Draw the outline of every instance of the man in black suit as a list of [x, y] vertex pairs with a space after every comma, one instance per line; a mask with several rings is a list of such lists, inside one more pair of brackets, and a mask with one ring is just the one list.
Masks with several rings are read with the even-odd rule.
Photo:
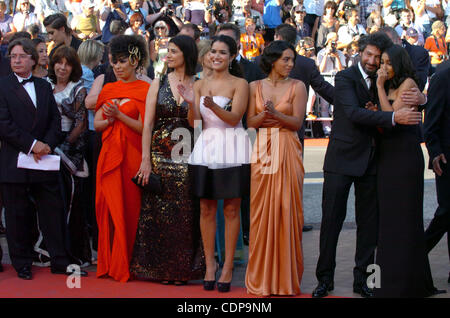
[[[48, 171], [17, 168], [19, 152], [32, 155], [37, 163], [45, 155], [49, 154], [61, 141], [61, 117], [55, 101], [51, 87], [47, 81], [32, 76], [32, 70], [38, 61], [38, 54], [30, 39], [18, 39], [9, 44], [8, 51], [11, 61], [11, 68], [13, 72], [0, 80], [0, 138], [1, 142], [0, 155], [0, 189], [5, 209], [6, 231], [9, 252], [12, 264], [21, 279], [32, 279], [31, 265], [32, 259], [31, 219], [36, 207], [40, 224], [51, 259], [51, 272], [58, 274], [72, 274], [67, 267], [70, 262], [65, 246], [63, 228], [63, 204], [58, 182], [58, 171]], [[87, 275], [84, 271], [80, 275]]]
[[[431, 80], [428, 92], [428, 102], [425, 108], [425, 115], [424, 130], [425, 140], [430, 159], [429, 164], [429, 168], [435, 172], [437, 199], [439, 205], [432, 220], [425, 233], [427, 244], [427, 252], [430, 252], [446, 232], [447, 234], [448, 249], [450, 257], [450, 166], [448, 162], [450, 159], [450, 92], [449, 88], [450, 76], [450, 68], [446, 68], [439, 72], [435, 73]], [[450, 284], [450, 272], [448, 281]]]
[[404, 124], [417, 124], [421, 119], [421, 113], [405, 108], [395, 112], [373, 112], [365, 107], [371, 104], [376, 105], [378, 101], [375, 76], [380, 64], [381, 55], [384, 48], [393, 44], [384, 33], [375, 33], [360, 39], [359, 44], [361, 60], [358, 64], [340, 72], [336, 76], [335, 82], [334, 117], [331, 134], [324, 161], [324, 178], [322, 204], [322, 219], [320, 237], [320, 254], [316, 269], [316, 274], [319, 284], [313, 292], [312, 297], [325, 297], [334, 287], [334, 272], [336, 264], [336, 250], [339, 234], [345, 219], [348, 196], [351, 185], [355, 186], [355, 216], [357, 228], [357, 236], [353, 287], [353, 291], [364, 297], [372, 297], [372, 290], [366, 285], [367, 275], [367, 266], [374, 263], [374, 253], [377, 242], [378, 223], [376, 185], [376, 147], [377, 127], [386, 128], [392, 127], [395, 123]]

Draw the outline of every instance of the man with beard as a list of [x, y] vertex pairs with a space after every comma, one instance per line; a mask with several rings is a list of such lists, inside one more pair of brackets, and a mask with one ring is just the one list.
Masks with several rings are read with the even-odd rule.
[[313, 292], [312, 297], [325, 297], [334, 287], [334, 274], [336, 263], [336, 250], [338, 239], [346, 214], [347, 203], [350, 187], [354, 183], [355, 191], [355, 216], [357, 228], [357, 236], [354, 274], [353, 291], [364, 297], [371, 297], [374, 293], [367, 285], [367, 266], [374, 263], [374, 253], [377, 243], [377, 231], [376, 158], [376, 148], [377, 128], [389, 128], [396, 124], [418, 124], [421, 119], [421, 113], [405, 108], [395, 112], [371, 111], [368, 107], [378, 104], [375, 75], [380, 66], [381, 55], [384, 49], [392, 45], [392, 41], [384, 34], [378, 32], [360, 39], [359, 44], [361, 59], [359, 63], [337, 74], [335, 79], [334, 116], [331, 134], [324, 161], [324, 178], [322, 204], [322, 217], [320, 237], [320, 254], [316, 269], [316, 276], [319, 282], [317, 288]]

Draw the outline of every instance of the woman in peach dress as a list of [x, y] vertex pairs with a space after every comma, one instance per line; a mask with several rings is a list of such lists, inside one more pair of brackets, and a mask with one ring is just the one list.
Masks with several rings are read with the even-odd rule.
[[261, 67], [269, 77], [250, 84], [250, 101], [247, 116], [248, 127], [258, 129], [257, 139], [253, 148], [251, 170], [250, 238], [249, 245], [249, 257], [246, 275], [246, 285], [248, 292], [259, 296], [280, 295], [300, 295], [300, 287], [303, 270], [302, 239], [303, 217], [302, 200], [304, 171], [302, 159], [302, 147], [297, 134], [304, 117], [307, 98], [307, 93], [303, 82], [287, 77], [294, 65], [295, 55], [294, 48], [285, 42], [275, 40], [264, 51], [261, 61]]

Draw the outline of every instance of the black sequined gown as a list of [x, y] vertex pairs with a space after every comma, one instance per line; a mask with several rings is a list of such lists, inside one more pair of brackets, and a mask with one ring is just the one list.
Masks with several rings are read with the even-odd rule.
[[184, 281], [202, 279], [205, 271], [205, 265], [199, 223], [199, 203], [192, 194], [192, 183], [189, 177], [187, 161], [189, 154], [183, 154], [182, 150], [175, 152], [182, 155], [183, 161], [179, 163], [172, 160], [172, 150], [176, 144], [181, 149], [179, 142], [183, 137], [172, 140], [172, 134], [175, 129], [183, 128], [185, 132], [189, 130], [188, 140], [183, 140], [191, 150], [193, 143], [193, 130], [189, 125], [187, 118], [188, 112], [188, 105], [184, 102], [179, 106], [173, 96], [167, 76], [161, 77], [156, 108], [155, 126], [153, 130], [151, 146], [151, 154], [152, 172], [160, 175], [163, 189], [162, 194], [158, 195], [142, 191], [142, 205], [130, 269], [131, 274], [139, 279]]

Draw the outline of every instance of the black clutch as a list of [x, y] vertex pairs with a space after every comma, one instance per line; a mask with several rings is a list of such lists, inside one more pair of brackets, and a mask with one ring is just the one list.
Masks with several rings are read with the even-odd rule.
[[149, 182], [144, 186], [138, 182], [138, 177], [136, 176], [131, 179], [136, 185], [142, 189], [156, 194], [160, 194], [162, 191], [161, 181], [161, 177], [157, 174], [151, 173], [149, 177]]

